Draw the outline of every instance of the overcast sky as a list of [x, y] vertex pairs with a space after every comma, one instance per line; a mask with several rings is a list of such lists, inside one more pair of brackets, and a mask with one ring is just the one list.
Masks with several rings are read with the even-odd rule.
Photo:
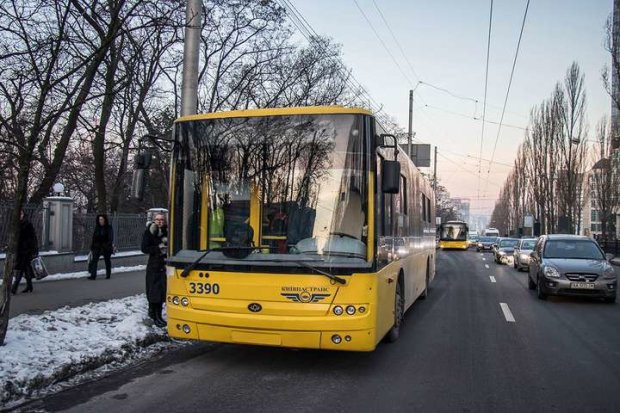
[[[472, 198], [472, 213], [490, 212], [503, 182], [510, 168], [504, 164], [511, 164], [524, 134], [523, 127], [527, 126], [530, 108], [550, 96], [555, 83], [563, 78], [571, 62], [577, 61], [585, 73], [589, 122], [591, 131], [599, 119], [610, 111], [610, 100], [603, 88], [600, 72], [609, 59], [604, 49], [605, 23], [612, 10], [612, 0], [531, 0], [504, 122], [498, 141], [495, 160], [502, 163], [492, 166], [487, 184], [488, 163], [482, 163], [482, 182], [478, 184], [478, 160], [466, 156], [479, 157], [482, 123], [472, 117], [482, 118], [490, 0], [409, 0], [356, 0], [395, 59], [396, 64], [378, 39], [353, 0], [290, 0], [318, 33], [331, 37], [343, 46], [345, 62], [377, 102], [406, 129], [408, 122], [408, 92], [421, 81], [447, 89], [460, 96], [477, 99], [479, 103], [466, 99], [460, 99], [421, 83], [416, 89], [414, 108], [414, 130], [419, 140], [439, 146], [438, 176], [453, 196]], [[524, 12], [527, 0], [495, 0], [493, 8], [486, 119], [492, 121], [499, 121]], [[490, 160], [498, 130], [498, 125], [486, 123], [481, 157]], [[406, 61], [379, 13], [380, 9], [406, 56]]]

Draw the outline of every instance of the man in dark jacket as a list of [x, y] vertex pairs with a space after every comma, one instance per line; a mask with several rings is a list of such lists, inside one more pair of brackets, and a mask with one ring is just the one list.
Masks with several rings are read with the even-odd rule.
[[24, 293], [33, 291], [32, 279], [34, 276], [31, 264], [31, 261], [38, 256], [38, 242], [35, 230], [32, 224], [27, 219], [22, 210], [20, 217], [20, 233], [15, 265], [14, 269], [15, 273], [15, 278], [11, 291], [15, 295], [22, 278], [25, 275], [27, 286], [22, 292]]
[[141, 247], [142, 252], [149, 255], [146, 271], [146, 293], [149, 304], [149, 316], [157, 327], [165, 327], [166, 323], [162, 317], [162, 310], [166, 295], [166, 277], [165, 262], [168, 240], [168, 231], [165, 216], [161, 214], [155, 215], [153, 223], [149, 223], [143, 235]]
[[106, 279], [109, 279], [111, 274], [111, 255], [113, 254], [114, 248], [113, 244], [114, 238], [113, 228], [109, 224], [107, 216], [102, 214], [96, 216], [96, 224], [92, 239], [90, 251], [91, 251], [91, 258], [89, 264], [89, 271], [91, 275], [87, 278], [91, 280], [96, 280], [98, 262], [100, 257], [103, 255], [106, 269]]

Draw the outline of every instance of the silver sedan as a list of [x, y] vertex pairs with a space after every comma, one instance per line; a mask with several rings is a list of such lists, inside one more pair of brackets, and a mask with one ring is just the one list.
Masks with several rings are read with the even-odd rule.
[[530, 255], [532, 252], [536, 243], [536, 238], [525, 238], [520, 240], [513, 253], [513, 267], [519, 271], [529, 269]]

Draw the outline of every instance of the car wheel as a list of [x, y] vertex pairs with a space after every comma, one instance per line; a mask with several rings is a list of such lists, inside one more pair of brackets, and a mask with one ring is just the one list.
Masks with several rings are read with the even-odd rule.
[[542, 282], [540, 278], [541, 277], [537, 277], [537, 281], [536, 286], [537, 297], [541, 300], [545, 300], [547, 298], [547, 294], [543, 291]]
[[476, 251], [479, 252], [480, 252], [480, 248], [476, 248]]
[[530, 290], [534, 290], [536, 289], [536, 285], [528, 274], [528, 287]]
[[608, 297], [604, 298], [604, 301], [607, 303], [615, 303], [616, 301], [616, 296], [611, 296], [613, 297]]
[[387, 334], [386, 339], [389, 342], [393, 342], [397, 341], [400, 335], [400, 331], [402, 324], [404, 316], [404, 301], [402, 295], [400, 282], [396, 284], [395, 300], [395, 310], [394, 308], [395, 315], [395, 319], [394, 324]]
[[517, 263], [515, 259], [513, 257], [513, 268], [518, 269], [519, 269], [519, 266], [518, 268]]

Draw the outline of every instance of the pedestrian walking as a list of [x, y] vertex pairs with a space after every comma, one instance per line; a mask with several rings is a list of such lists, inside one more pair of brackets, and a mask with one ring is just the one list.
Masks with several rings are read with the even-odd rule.
[[103, 214], [99, 214], [96, 218], [96, 224], [92, 239], [90, 250], [89, 271], [90, 275], [87, 279], [91, 280], [95, 280], [97, 275], [97, 269], [99, 258], [103, 255], [106, 271], [106, 279], [109, 279], [111, 275], [111, 256], [114, 251], [114, 234], [112, 226], [109, 223], [107, 215]]
[[22, 277], [25, 277], [27, 286], [21, 293], [33, 292], [33, 288], [32, 279], [34, 275], [31, 264], [32, 260], [38, 256], [38, 242], [35, 230], [32, 224], [28, 220], [22, 210], [20, 217], [19, 229], [20, 233], [15, 265], [14, 270], [15, 279], [11, 289], [12, 294], [15, 295]]
[[146, 271], [146, 294], [149, 305], [149, 316], [157, 327], [165, 327], [166, 323], [162, 316], [163, 303], [165, 302], [166, 290], [166, 279], [165, 262], [168, 240], [168, 230], [165, 216], [161, 213], [154, 216], [154, 222], [148, 224], [146, 229], [143, 235], [141, 247], [142, 252], [149, 255]]

